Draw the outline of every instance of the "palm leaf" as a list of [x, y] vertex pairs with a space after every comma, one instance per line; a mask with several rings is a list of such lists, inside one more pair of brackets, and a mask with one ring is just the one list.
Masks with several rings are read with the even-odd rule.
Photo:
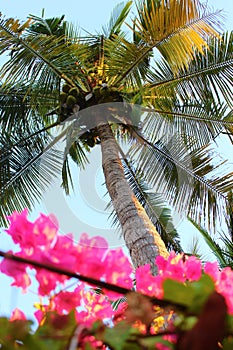
[[102, 29], [103, 33], [106, 38], [110, 38], [114, 35], [119, 35], [121, 32], [121, 28], [125, 21], [129, 13], [132, 3], [132, 1], [125, 2], [127, 3], [122, 2], [116, 5], [112, 12], [109, 22], [106, 26], [102, 27]]
[[232, 111], [224, 118], [224, 122], [226, 122], [227, 123], [225, 127], [226, 128], [226, 132], [225, 132], [228, 136], [229, 134], [230, 140], [232, 135], [233, 137], [233, 113]]
[[193, 236], [191, 241], [189, 241], [189, 245], [188, 243], [186, 250], [185, 248], [185, 255], [194, 256], [195, 256], [203, 261], [205, 261], [205, 256], [202, 252], [202, 248], [200, 240], [198, 236]]
[[62, 186], [67, 194], [71, 193], [70, 192], [70, 188], [74, 189], [73, 188], [73, 185], [70, 167], [70, 161], [69, 163], [70, 158], [79, 168], [84, 168], [86, 163], [88, 163], [88, 161], [85, 150], [82, 146], [80, 142], [76, 141], [70, 145], [68, 141], [68, 143], [66, 147], [66, 149], [64, 153], [64, 159], [62, 169]]
[[[4, 86], [0, 86], [0, 119], [1, 133], [4, 132], [10, 134], [12, 131], [22, 135], [22, 139], [26, 135], [30, 135], [32, 129], [34, 131], [44, 128], [42, 116], [46, 120], [46, 112], [54, 110], [56, 103], [56, 95], [51, 94], [45, 95], [39, 89], [35, 88], [35, 92], [31, 95], [27, 93], [30, 85], [21, 83], [20, 85], [14, 84], [10, 86], [4, 84]], [[49, 121], [54, 122], [54, 119]]]
[[1, 20], [0, 23], [1, 36], [0, 43], [0, 50], [2, 53], [1, 46], [5, 50], [11, 50], [14, 45], [16, 45], [17, 49], [10, 60], [3, 65], [2, 72], [2, 77], [9, 83], [21, 80], [22, 81], [29, 80], [31, 84], [40, 79], [40, 84], [46, 92], [50, 92], [52, 88], [51, 83], [52, 81], [54, 85], [54, 88], [58, 88], [60, 80], [62, 79], [72, 86], [78, 85], [78, 81], [83, 86], [83, 79], [86, 79], [80, 67], [75, 64], [75, 62], [81, 62], [89, 53], [88, 46], [77, 42], [73, 43], [67, 43], [64, 36], [46, 35], [41, 34], [33, 35], [28, 35], [24, 37], [19, 37], [11, 28], [7, 20]]
[[231, 121], [232, 112], [227, 112], [227, 106], [222, 103], [218, 105], [209, 101], [209, 106], [206, 104], [205, 106], [194, 101], [187, 101], [180, 104], [178, 100], [174, 102], [173, 106], [165, 99], [159, 99], [159, 101], [153, 101], [157, 105], [157, 109], [153, 108], [142, 107], [142, 111], [147, 112], [144, 117], [143, 122], [145, 130], [150, 130], [151, 135], [156, 135], [156, 139], [152, 139], [152, 141], [156, 142], [160, 135], [169, 139], [175, 134], [184, 135], [187, 140], [193, 143], [193, 147], [201, 147], [209, 143], [222, 133], [229, 130], [233, 125], [233, 121]]
[[[26, 207], [30, 210], [41, 197], [43, 192], [50, 184], [53, 177], [58, 175], [58, 172], [61, 166], [61, 159], [60, 152], [54, 149], [50, 149], [46, 152], [44, 152], [46, 136], [42, 133], [41, 135], [37, 135], [29, 139], [22, 145], [14, 147], [8, 152], [4, 152], [5, 144], [13, 143], [12, 137], [5, 135], [1, 135], [0, 144], [0, 180], [0, 220], [1, 224], [6, 224], [6, 216], [11, 214], [15, 210], [20, 211]], [[18, 140], [14, 140], [15, 144]]]
[[203, 47], [207, 47], [206, 40], [206, 34], [210, 36], [218, 36], [219, 21], [220, 17], [220, 12], [213, 13], [207, 12], [207, 9], [202, 7], [198, 1], [188, 0], [182, 0], [178, 1], [174, 0], [166, 1], [165, 0], [157, 1], [152, 0], [146, 3], [143, 1], [139, 1], [138, 8], [138, 18], [134, 21], [142, 40], [148, 45], [152, 47], [157, 47], [160, 52], [172, 66], [174, 72], [181, 70], [188, 66], [189, 61], [194, 57], [195, 50], [201, 53], [203, 52]]
[[145, 79], [147, 73], [148, 65], [148, 59], [151, 54], [151, 48], [146, 47], [143, 43], [139, 44], [131, 43], [127, 41], [124, 37], [115, 36], [112, 40], [105, 41], [106, 62], [109, 67], [109, 85], [120, 86], [124, 83], [132, 88], [138, 89], [142, 84]]
[[228, 194], [228, 198], [229, 206], [227, 207], [227, 211], [225, 219], [228, 230], [229, 235], [232, 241], [233, 241], [233, 192], [231, 189]]
[[64, 36], [66, 32], [67, 26], [67, 22], [63, 20], [65, 16], [63, 15], [60, 17], [56, 17], [44, 19], [34, 15], [29, 15], [30, 20], [34, 21], [33, 22], [27, 30], [27, 33], [31, 35], [43, 34], [46, 35], [54, 35], [58, 37]]
[[[207, 47], [206, 36], [219, 36], [215, 28], [219, 26], [219, 21], [220, 13], [206, 13], [202, 11], [197, 1], [186, 0], [181, 2], [173, 0], [168, 3], [163, 0], [161, 1], [141, 1], [138, 5], [138, 18], [134, 19], [132, 29], [134, 36], [141, 37], [140, 42], [137, 38], [134, 49], [131, 43], [125, 42], [125, 39], [118, 39], [117, 46], [111, 50], [113, 65], [118, 67], [118, 76], [114, 83], [117, 85], [125, 81], [130, 83], [135, 80], [135, 76], [138, 66], [148, 59], [153, 49], [157, 48], [172, 68], [172, 73], [176, 75], [179, 70], [187, 69], [189, 63], [195, 56], [195, 50], [203, 54], [203, 47]], [[133, 57], [133, 51], [138, 53]], [[120, 47], [119, 53], [116, 47]], [[121, 62], [122, 66], [118, 63]]]
[[194, 59], [190, 62], [188, 66], [184, 71], [180, 71], [178, 75], [174, 74], [169, 64], [163, 59], [158, 60], [155, 64], [154, 70], [150, 77], [151, 82], [148, 86], [148, 90], [150, 90], [151, 102], [153, 101], [153, 96], [165, 96], [174, 91], [178, 97], [183, 101], [187, 101], [191, 97], [203, 103], [210, 101], [215, 100], [219, 103], [224, 99], [229, 107], [232, 108], [232, 101], [233, 99], [232, 88], [233, 83], [232, 78], [233, 71], [232, 70], [233, 65], [232, 48], [232, 37], [233, 33], [226, 33], [220, 38], [211, 38], [207, 41], [208, 45], [208, 49], [205, 49], [203, 53], [196, 53]]
[[211, 224], [214, 228], [218, 219], [221, 223], [221, 218], [226, 210], [227, 198], [227, 194], [232, 187], [233, 179], [233, 173], [228, 168], [227, 163], [221, 161], [216, 165], [217, 161], [216, 154], [213, 150], [209, 150], [205, 148], [194, 151], [179, 138], [175, 137], [168, 142], [157, 141], [156, 143], [151, 143], [144, 139], [145, 145], [144, 147], [134, 144], [129, 152], [131, 157], [136, 160], [138, 168], [142, 170], [148, 183], [155, 191], [163, 194], [168, 202], [180, 212], [187, 212], [197, 222], [201, 222], [205, 220], [209, 230]]
[[233, 244], [231, 240], [225, 235], [220, 236], [222, 241], [225, 245], [221, 245], [216, 242], [206, 230], [191, 219], [189, 217], [189, 220], [194, 226], [201, 234], [207, 244], [217, 259], [221, 268], [223, 268], [229, 266], [233, 269], [233, 260], [232, 262], [233, 256]]

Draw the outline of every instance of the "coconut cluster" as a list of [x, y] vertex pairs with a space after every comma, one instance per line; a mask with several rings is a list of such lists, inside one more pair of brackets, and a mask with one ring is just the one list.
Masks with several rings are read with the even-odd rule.
[[61, 121], [65, 120], [66, 119], [71, 115], [76, 112], [80, 109], [80, 104], [82, 104], [83, 97], [80, 93], [79, 89], [76, 87], [72, 87], [68, 84], [64, 84], [62, 88], [62, 92], [60, 94], [60, 115]]
[[[96, 105], [100, 104], [105, 103], [123, 102], [123, 98], [121, 93], [115, 88], [110, 87], [106, 84], [102, 84], [93, 88], [91, 92], [84, 93], [77, 87], [73, 87], [66, 83], [62, 86], [62, 90], [60, 94], [59, 117], [61, 122], [66, 120], [67, 118], [76, 113], [81, 109], [84, 109]], [[100, 139], [98, 133], [97, 128], [93, 128], [85, 131], [79, 138], [86, 145], [91, 148], [100, 143]], [[125, 108], [122, 112], [122, 118], [117, 112], [117, 117], [116, 122], [121, 125], [121, 119], [123, 118], [123, 122], [124, 128], [126, 128], [125, 121]], [[111, 115], [111, 120], [114, 121], [114, 111]], [[119, 110], [116, 111], [120, 112]]]

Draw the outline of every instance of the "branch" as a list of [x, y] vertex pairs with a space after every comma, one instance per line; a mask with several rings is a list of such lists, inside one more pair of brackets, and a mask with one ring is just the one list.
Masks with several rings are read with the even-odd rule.
[[[75, 273], [65, 269], [60, 268], [50, 264], [46, 264], [42, 263], [29, 259], [0, 251], [0, 256], [6, 259], [21, 263], [28, 264], [38, 268], [46, 269], [47, 270], [61, 275], [65, 275], [71, 278], [74, 278], [87, 283], [121, 294], [126, 295], [132, 291], [132, 290], [109, 283], [105, 282], [89, 277]], [[162, 306], [160, 307], [165, 307], [170, 305], [174, 306], [179, 309], [183, 310], [186, 308], [183, 304], [175, 303], [168, 301], [164, 300], [160, 300], [153, 297], [149, 297], [150, 301], [155, 305]], [[148, 298], [148, 295], [143, 295], [145, 294], [139, 293], [141, 294]]]

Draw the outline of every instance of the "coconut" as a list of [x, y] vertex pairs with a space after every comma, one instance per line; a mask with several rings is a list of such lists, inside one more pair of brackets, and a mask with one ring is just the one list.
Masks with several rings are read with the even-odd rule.
[[75, 97], [78, 97], [80, 92], [79, 93], [79, 89], [76, 87], [74, 87], [69, 90], [69, 95], [71, 95]]
[[66, 93], [68, 93], [71, 88], [71, 86], [67, 84], [64, 84], [62, 88], [62, 91]]
[[63, 92], [61, 92], [59, 98], [62, 104], [66, 102], [67, 96], [68, 96], [67, 93]]
[[74, 96], [70, 95], [68, 95], [66, 102], [68, 106], [74, 106], [77, 102], [76, 98]]

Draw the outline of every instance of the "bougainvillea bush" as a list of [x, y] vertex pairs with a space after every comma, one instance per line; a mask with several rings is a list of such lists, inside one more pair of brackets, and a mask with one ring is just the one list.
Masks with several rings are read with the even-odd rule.
[[[171, 253], [168, 259], [158, 256], [156, 260], [158, 274], [154, 277], [150, 272], [150, 267], [146, 265], [134, 270], [122, 249], [110, 250], [104, 238], [100, 237], [89, 238], [87, 234], [82, 234], [79, 243], [75, 242], [71, 234], [59, 235], [57, 220], [52, 216], [41, 215], [33, 222], [29, 221], [27, 210], [20, 213], [15, 212], [9, 217], [10, 225], [6, 231], [15, 243], [15, 251], [7, 252], [0, 264], [1, 272], [13, 278], [12, 284], [27, 292], [32, 282], [36, 281], [38, 301], [35, 305], [35, 317], [38, 325], [32, 327], [32, 321], [26, 319], [24, 312], [16, 308], [9, 319], [1, 317], [0, 322], [0, 339], [1, 349], [33, 349], [37, 350], [112, 349], [120, 350], [135, 349], [160, 349], [196, 350], [233, 349], [233, 271], [229, 268], [219, 269], [217, 263], [207, 263], [203, 266], [200, 260], [193, 256]], [[92, 278], [92, 283], [83, 282], [83, 277]], [[23, 261], [16, 261], [13, 257], [20, 257]], [[48, 268], [52, 266], [56, 268], [56, 273]], [[36, 261], [36, 266], [29, 262]], [[117, 289], [113, 286], [123, 287]]]

